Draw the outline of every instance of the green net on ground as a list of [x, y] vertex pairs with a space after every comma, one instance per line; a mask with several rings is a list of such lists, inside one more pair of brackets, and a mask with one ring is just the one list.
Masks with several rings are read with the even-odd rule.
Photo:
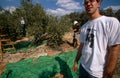
[[54, 56], [44, 56], [34, 59], [36, 58], [32, 58], [30, 59], [24, 60], [14, 63], [8, 64], [6, 70], [0, 77], [1, 78], [51, 78], [57, 74], [60, 73], [65, 76], [63, 77], [66, 78], [78, 78], [78, 70], [75, 74], [75, 72], [73, 72], [72, 68], [74, 61], [77, 51], [76, 49], [75, 51], [73, 51], [66, 53], [62, 53], [58, 55]]
[[2, 52], [5, 53], [7, 52], [12, 53], [16, 53], [20, 51], [26, 51], [27, 50], [36, 48], [37, 46], [47, 44], [46, 42], [42, 42], [37, 45], [35, 44], [31, 44], [34, 42], [30, 41], [23, 41], [25, 42], [21, 42], [14, 45], [14, 46], [16, 50], [17, 51], [13, 50], [7, 50]]

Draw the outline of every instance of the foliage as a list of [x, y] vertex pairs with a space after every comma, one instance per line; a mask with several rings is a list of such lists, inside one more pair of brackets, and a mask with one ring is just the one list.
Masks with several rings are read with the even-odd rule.
[[104, 11], [106, 16], [115, 16], [113, 12], [112, 8], [109, 8]]
[[88, 17], [86, 13], [84, 11], [80, 14], [81, 22], [81, 26], [87, 22], [88, 21]]
[[[68, 15], [63, 16], [59, 17], [48, 15], [46, 13], [43, 7], [39, 4], [33, 4], [31, 0], [21, 0], [21, 6], [17, 7], [15, 11], [13, 12], [12, 13], [6, 10], [4, 10], [1, 6], [0, 9], [0, 33], [7, 33], [11, 38], [11, 39], [15, 41], [16, 40], [19, 38], [21, 38], [21, 28], [20, 21], [22, 16], [25, 20], [26, 28], [27, 33], [26, 31], [27, 36], [34, 36], [34, 42], [35, 44], [39, 44], [41, 42], [45, 39], [49, 40], [48, 41], [48, 45], [54, 47], [59, 46], [63, 41], [62, 42], [62, 38], [64, 34], [64, 33], [69, 31], [73, 24], [73, 21], [76, 20], [80, 23], [80, 27], [81, 26], [88, 20], [88, 16], [87, 15], [84, 11], [82, 12], [74, 12]], [[112, 8], [110, 8], [106, 10], [101, 10], [100, 13], [109, 16], [114, 16], [118, 18], [120, 21], [120, 10], [116, 11], [118, 12], [113, 12]]]
[[16, 29], [14, 25], [17, 24], [14, 22], [16, 22], [13, 15], [8, 11], [6, 10], [4, 10], [3, 13], [1, 11], [0, 18], [0, 33], [4, 34], [8, 34], [12, 39], [13, 40], [14, 40], [16, 35], [17, 35]]
[[59, 46], [62, 42], [62, 38], [65, 32], [67, 32], [70, 28], [70, 19], [68, 17], [64, 16], [60, 18], [58, 18], [53, 16], [49, 16], [49, 18], [47, 30], [48, 36], [49, 36], [48, 45], [54, 47]]
[[80, 13], [78, 12], [74, 12], [70, 14], [69, 17], [69, 19], [70, 17], [72, 24], [75, 20], [80, 22], [81, 18], [80, 17]]
[[35, 39], [35, 42], [33, 43], [38, 44], [41, 42], [45, 39], [48, 39], [49, 37], [48, 44], [49, 46], [54, 47], [60, 45], [62, 42], [62, 37], [64, 34], [70, 27], [69, 28], [70, 24], [68, 23], [70, 23], [68, 18], [66, 17], [60, 17], [62, 18], [47, 15], [42, 7], [43, 6], [38, 5], [40, 4], [33, 5], [32, 3], [28, 2], [24, 3], [26, 2], [22, 2], [22, 6], [24, 7], [22, 7], [24, 10], [23, 15], [25, 14], [24, 18], [25, 17], [26, 17], [27, 25], [27, 32], [28, 36], [29, 36], [33, 35]]
[[120, 22], [120, 9], [115, 13], [116, 17], [116, 19], [117, 17]]
[[[70, 27], [70, 19], [66, 16], [59, 17], [51, 16], [47, 15], [46, 12], [45, 12], [43, 7], [39, 4], [31, 4], [33, 3], [29, 0], [30, 1], [25, 0], [21, 0], [21, 6], [17, 7], [15, 11], [11, 13], [8, 11], [1, 12], [3, 11], [1, 8], [0, 12], [1, 10], [0, 15], [1, 19], [0, 22], [1, 30], [4, 29], [6, 30], [2, 31], [3, 32], [7, 31], [6, 33], [10, 35], [12, 39], [17, 40], [15, 39], [21, 38], [21, 27], [20, 23], [21, 17], [23, 17], [25, 21], [26, 26], [27, 36], [34, 36], [34, 43], [37, 44], [38, 44], [44, 40], [44, 39], [49, 38], [48, 43], [48, 45], [53, 46], [60, 45], [62, 42], [62, 37], [64, 34], [64, 33], [68, 31]], [[54, 29], [54, 33], [53, 31]]]

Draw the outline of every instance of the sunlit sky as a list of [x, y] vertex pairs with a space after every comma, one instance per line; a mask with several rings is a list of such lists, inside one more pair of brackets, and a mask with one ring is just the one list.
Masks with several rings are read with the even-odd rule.
[[[83, 0], [33, 0], [31, 1], [35, 4], [38, 3], [42, 5], [42, 6], [45, 10], [47, 13], [52, 14], [59, 15], [63, 15], [68, 14], [72, 12], [80, 12], [84, 10], [84, 8], [82, 4], [83, 2]], [[0, 6], [5, 9], [12, 11], [14, 11], [16, 7], [19, 7], [20, 5], [20, 1], [22, 0], [0, 0]], [[120, 9], [120, 0], [103, 0], [101, 7], [101, 9], [106, 9], [111, 7], [113, 10], [117, 10]]]

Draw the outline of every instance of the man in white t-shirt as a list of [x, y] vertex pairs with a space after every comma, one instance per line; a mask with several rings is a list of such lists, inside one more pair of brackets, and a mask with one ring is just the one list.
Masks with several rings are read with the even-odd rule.
[[89, 19], [87, 23], [86, 23], [81, 27], [80, 38], [80, 44], [77, 55], [76, 56], [75, 61], [73, 66], [73, 70], [76, 71], [78, 64], [79, 58], [80, 60], [80, 73], [79, 78], [112, 78], [112, 75], [114, 71], [116, 64], [117, 64], [118, 54], [120, 47], [120, 23], [117, 19], [113, 17], [109, 17], [100, 15], [99, 10], [100, 4], [101, 6], [101, 0], [84, 0], [84, 3], [85, 9], [90, 19]]
[[23, 17], [21, 17], [21, 22], [20, 20], [21, 26], [21, 32], [23, 37], [27, 36], [26, 35], [26, 31], [25, 22]]

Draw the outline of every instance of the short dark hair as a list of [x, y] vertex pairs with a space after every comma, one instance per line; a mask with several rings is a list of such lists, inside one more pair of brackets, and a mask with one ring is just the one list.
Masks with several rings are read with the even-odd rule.
[[102, 0], [95, 0], [98, 2], [102, 2]]

